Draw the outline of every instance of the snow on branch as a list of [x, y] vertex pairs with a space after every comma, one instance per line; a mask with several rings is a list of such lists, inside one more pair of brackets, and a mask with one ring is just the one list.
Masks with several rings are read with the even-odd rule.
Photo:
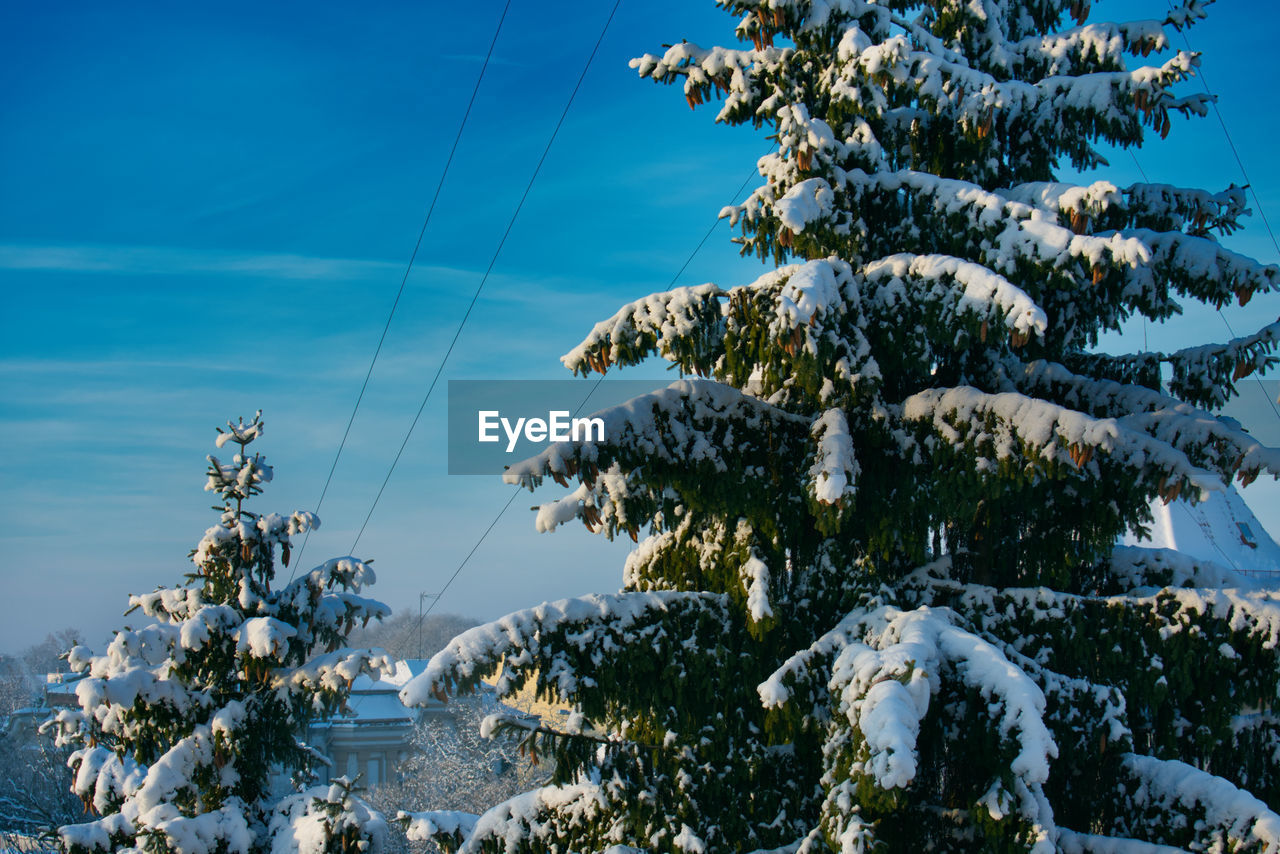
[[[1122, 637], [1140, 646], [1150, 641], [1163, 642], [1184, 631], [1207, 643], [1211, 637], [1233, 637], [1237, 644], [1249, 643], [1255, 654], [1265, 653], [1274, 658], [1280, 650], [1280, 614], [1275, 593], [1250, 586], [1237, 589], [1192, 588], [1169, 586], [1154, 591], [1147, 585], [1122, 594], [1093, 596], [1061, 592], [1042, 587], [996, 589], [972, 583], [965, 584], [946, 577], [947, 560], [923, 566], [910, 575], [902, 589], [907, 592], [904, 601], [921, 604], [943, 604], [974, 621], [979, 631], [1017, 643], [1029, 656], [1039, 660], [1037, 644], [1070, 641], [1072, 637], [1088, 635], [1101, 648], [1103, 638]], [[1168, 556], [1152, 554], [1158, 550], [1137, 549], [1131, 552], [1120, 549], [1116, 558], [1118, 571], [1125, 572], [1125, 564], [1141, 563], [1152, 574], [1168, 567], [1176, 580], [1181, 572], [1193, 573], [1201, 580], [1210, 580], [1214, 568], [1209, 564], [1193, 569]], [[1252, 675], [1271, 684], [1280, 684], [1280, 678], [1267, 664]], [[1030, 625], [1057, 626], [1051, 639], [1027, 631]], [[1233, 669], [1232, 679], [1240, 681], [1253, 676]], [[1115, 610], [1106, 627], [1101, 626], [1106, 611]]]
[[650, 591], [674, 589], [688, 579], [698, 588], [726, 594], [734, 607], [744, 610], [752, 624], [762, 631], [772, 624], [776, 606], [787, 599], [792, 567], [780, 571], [777, 564], [783, 562], [769, 538], [758, 533], [746, 519], [740, 518], [731, 524], [717, 518], [706, 519], [681, 509], [679, 525], [643, 539], [627, 557], [622, 581], [627, 589]]
[[[407, 706], [423, 705], [449, 690], [469, 690], [487, 675], [498, 674], [497, 695], [506, 696], [530, 680], [535, 680], [539, 689], [569, 703], [577, 699], [580, 689], [596, 685], [592, 673], [615, 654], [633, 648], [637, 638], [648, 639], [646, 657], [661, 657], [660, 648], [679, 648], [686, 640], [681, 622], [702, 616], [722, 625], [729, 620], [725, 597], [705, 593], [647, 592], [589, 596], [540, 605], [463, 632], [432, 658], [427, 668], [404, 687], [399, 696]], [[678, 661], [663, 661], [659, 666], [678, 666]]]
[[[745, 394], [732, 387], [701, 380], [681, 380], [668, 387], [594, 414], [604, 422], [603, 440], [554, 443], [536, 457], [512, 465], [503, 477], [509, 483], [520, 483], [533, 490], [546, 475], [567, 487], [569, 477], [577, 477], [586, 488], [547, 508], [540, 515], [539, 526], [547, 531], [577, 515], [593, 530], [625, 530], [635, 538], [642, 517], [650, 514], [683, 489], [698, 491], [704, 500], [715, 495], [710, 483], [726, 498], [747, 499], [774, 512], [782, 501], [803, 504], [799, 481], [788, 476], [781, 495], [776, 487], [762, 482], [761, 474], [778, 470], [780, 460], [803, 455], [809, 446], [808, 420]], [[645, 469], [645, 479], [635, 476], [637, 468]], [[666, 484], [654, 486], [659, 478]]]
[[1207, 17], [1205, 7], [1215, 0], [1182, 0], [1176, 5], [1172, 4], [1169, 12], [1165, 19], [1164, 23], [1179, 30], [1189, 27], [1199, 20]]
[[[971, 314], [981, 319], [984, 325], [993, 320], [1008, 329], [1013, 336], [1024, 343], [1034, 335], [1042, 338], [1048, 326], [1047, 316], [1031, 297], [1004, 277], [982, 265], [945, 255], [917, 255], [902, 253], [886, 257], [867, 265], [862, 271], [870, 282], [887, 282], [890, 289], [877, 291], [876, 298], [882, 300], [893, 298], [942, 302], [957, 318], [964, 314]], [[904, 291], [903, 279], [938, 283], [936, 288], [919, 287]], [[953, 319], [943, 316], [944, 323]]]
[[1075, 374], [1158, 390], [1162, 387], [1161, 365], [1167, 363], [1173, 369], [1167, 385], [1169, 393], [1182, 401], [1205, 408], [1217, 408], [1226, 404], [1237, 392], [1236, 383], [1252, 374], [1267, 371], [1280, 361], [1273, 354], [1280, 342], [1280, 320], [1264, 327], [1255, 333], [1237, 338], [1222, 344], [1206, 344], [1169, 353], [1149, 352], [1120, 355], [1074, 352], [1064, 354], [1065, 365]]
[[812, 434], [817, 443], [817, 449], [814, 461], [808, 472], [810, 491], [816, 501], [822, 504], [835, 505], [856, 495], [856, 482], [860, 471], [845, 415], [840, 409], [829, 409], [816, 419], [811, 429]]
[[[917, 228], [936, 228], [957, 245], [954, 254], [964, 253], [973, 262], [1000, 276], [1025, 275], [1029, 269], [1074, 272], [1081, 265], [1096, 283], [1109, 269], [1132, 270], [1150, 262], [1151, 251], [1141, 240], [1116, 234], [1097, 236], [1079, 233], [1057, 223], [1058, 215], [987, 190], [975, 183], [911, 170], [868, 172], [856, 168], [839, 172], [839, 180], [831, 179], [837, 209], [861, 214], [864, 219], [884, 215], [883, 211], [910, 211]], [[782, 240], [780, 230], [786, 230], [776, 212], [776, 200], [783, 187], [770, 183], [756, 190], [743, 204], [724, 209], [734, 223], [751, 224], [757, 234], [747, 242], [761, 252]], [[869, 252], [877, 258], [876, 247], [854, 232], [834, 240], [849, 243], [851, 256]], [[1070, 298], [1096, 300], [1082, 285], [1075, 285]], [[902, 238], [919, 244], [919, 234]], [[900, 250], [903, 239], [891, 244]], [[761, 159], [766, 164], [778, 154]]]
[[272, 841], [271, 854], [327, 854], [336, 850], [361, 854], [378, 854], [385, 847], [388, 828], [385, 817], [353, 794], [354, 782], [344, 776], [338, 778], [328, 785], [316, 786], [294, 794], [280, 801], [274, 808], [268, 833]]
[[1056, 182], [1030, 182], [997, 191], [1002, 196], [1012, 201], [1028, 205], [1053, 216], [1058, 224], [1067, 223], [1075, 233], [1086, 233], [1089, 221], [1104, 218], [1123, 205], [1123, 195], [1110, 181], [1098, 181], [1086, 186]]
[[608, 808], [604, 787], [596, 783], [585, 782], [562, 786], [549, 786], [516, 796], [495, 806], [478, 816], [454, 812], [403, 813], [402, 818], [408, 820], [408, 835], [410, 840], [446, 842], [449, 850], [458, 854], [478, 854], [492, 850], [516, 851], [523, 846], [544, 850], [561, 850], [557, 844], [566, 841], [571, 830], [582, 832], [591, 828]]
[[829, 726], [831, 740], [824, 752], [831, 789], [826, 808], [838, 812], [838, 821], [849, 822], [852, 802], [868, 803], [867, 790], [878, 791], [889, 805], [903, 795], [919, 773], [918, 739], [926, 714], [948, 716], [947, 708], [933, 709], [933, 701], [948, 680], [979, 695], [1001, 746], [991, 787], [978, 803], [994, 822], [1010, 820], [1028, 827], [1036, 850], [1050, 851], [1055, 832], [1051, 812], [1042, 790], [1058, 748], [1044, 721], [1046, 702], [1041, 688], [995, 646], [959, 626], [956, 614], [948, 609], [923, 607], [904, 611], [891, 605], [857, 610], [798, 657], [794, 657], [758, 688], [762, 701], [770, 708], [789, 702], [791, 687], [817, 662], [830, 660], [829, 688], [835, 721]]
[[955, 122], [964, 132], [985, 127], [978, 135], [986, 140], [995, 115], [1007, 124], [1020, 124], [1034, 133], [1064, 131], [1062, 117], [1068, 113], [1078, 120], [1071, 136], [1102, 137], [1112, 142], [1122, 141], [1141, 112], [1143, 121], [1167, 136], [1170, 110], [1205, 114], [1207, 95], [1174, 98], [1167, 89], [1192, 74], [1199, 61], [1196, 55], [1181, 51], [1159, 66], [1120, 71], [1051, 75], [1032, 82], [1016, 79], [1004, 80], [964, 63], [948, 61], [927, 50], [914, 49], [903, 34], [875, 42], [852, 27], [841, 42], [839, 60], [833, 69], [836, 80], [831, 86], [831, 96], [871, 115], [883, 114], [902, 101], [901, 89], [912, 92], [922, 108], [934, 116]]
[[[869, 633], [868, 613], [875, 613], [881, 603], [873, 599], [862, 608], [849, 613], [834, 626], [816, 639], [810, 646], [791, 655], [756, 689], [764, 708], [777, 709], [794, 702], [800, 694], [809, 695], [821, 684], [825, 687], [826, 677], [823, 672], [829, 670], [834, 656], [841, 650], [859, 641]], [[825, 716], [824, 710], [816, 707], [803, 709], [804, 714], [812, 714], [821, 721]]]
[[867, 741], [866, 754], [860, 768], [880, 788], [903, 788], [915, 777], [915, 738], [922, 719], [945, 671], [978, 689], [984, 698], [1004, 708], [993, 713], [1003, 734], [1017, 744], [1010, 770], [1030, 786], [1042, 785], [1048, 778], [1050, 762], [1058, 751], [1042, 720], [1045, 700], [1042, 691], [994, 646], [955, 625], [955, 617], [949, 610], [922, 608], [906, 612], [887, 606], [869, 614], [864, 621], [875, 629], [866, 643], [851, 643], [838, 652], [832, 666], [831, 688], [839, 697], [838, 710]]
[[655, 352], [689, 372], [708, 373], [713, 353], [721, 336], [717, 334], [723, 309], [722, 299], [728, 295], [712, 283], [654, 294], [624, 306], [612, 317], [597, 324], [584, 341], [560, 359], [573, 372], [587, 375], [591, 370], [602, 374], [612, 365], [634, 365]]
[[800, 400], [820, 402], [827, 406], [871, 403], [877, 401], [882, 377], [878, 363], [872, 358], [860, 280], [849, 263], [833, 257], [783, 267], [764, 275], [747, 286], [731, 289], [723, 356], [716, 373], [719, 378], [780, 406], [805, 408]]
[[1280, 477], [1280, 450], [1265, 447], [1231, 419], [1219, 417], [1148, 388], [1079, 376], [1060, 365], [1040, 360], [1024, 365], [1006, 359], [1002, 375], [1020, 392], [1047, 399], [1098, 418], [1115, 419], [1120, 427], [1134, 429], [1183, 452], [1197, 465], [1212, 469], [1228, 482], [1238, 471], [1242, 481], [1251, 481], [1264, 469]]
[[395, 661], [379, 650], [363, 650], [339, 649], [313, 657], [288, 675], [288, 684], [297, 692], [314, 693], [315, 714], [322, 714], [332, 710], [321, 703], [329, 703], [338, 695], [343, 696], [357, 677], [363, 674], [375, 675], [395, 671]]
[[1172, 587], [1201, 589], [1232, 588], [1248, 590], [1256, 586], [1256, 582], [1228, 567], [1169, 549], [1158, 549], [1124, 546], [1118, 546], [1104, 563], [1104, 571], [1110, 586], [1114, 586], [1115, 592], [1130, 593], [1143, 589]]
[[1245, 189], [1232, 184], [1227, 190], [1216, 192], [1193, 188], [1182, 188], [1164, 184], [1137, 183], [1124, 190], [1129, 224], [1157, 231], [1183, 231], [1196, 236], [1207, 237], [1212, 230], [1228, 236], [1239, 228], [1238, 218], [1248, 213]]
[[1061, 854], [1188, 854], [1187, 849], [1151, 843], [1133, 839], [1115, 837], [1079, 832], [1060, 827], [1058, 844]]
[[1162, 479], [1158, 489], [1167, 497], [1179, 495], [1184, 483], [1202, 491], [1223, 491], [1224, 485], [1213, 472], [1194, 466], [1183, 452], [1140, 431], [1128, 428], [1112, 418], [1100, 419], [1061, 406], [1016, 393], [987, 394], [971, 387], [932, 389], [907, 397], [902, 406], [903, 420], [928, 427], [944, 444], [971, 448], [976, 454], [977, 471], [995, 475], [1003, 465], [1019, 472], [1026, 464], [1042, 468], [1068, 463], [1081, 468], [1091, 463], [1090, 448], [1104, 452], [1112, 461], [1149, 479], [1157, 472]]
[[1166, 760], [1130, 753], [1123, 758], [1121, 766], [1128, 776], [1120, 784], [1132, 813], [1126, 816], [1126, 831], [1142, 836], [1153, 835], [1160, 842], [1182, 845], [1199, 850], [1228, 850], [1241, 853], [1274, 854], [1280, 850], [1280, 817], [1258, 799], [1221, 778], [1176, 760]]
[[1173, 375], [1168, 385], [1172, 393], [1193, 403], [1216, 407], [1224, 405], [1236, 391], [1235, 384], [1252, 374], [1265, 372], [1280, 361], [1273, 354], [1280, 341], [1280, 319], [1249, 335], [1236, 338], [1224, 344], [1213, 344], [1179, 350], [1163, 358], [1172, 366]]
[[1069, 226], [1077, 234], [1131, 228], [1140, 228], [1158, 232], [1180, 231], [1198, 237], [1209, 237], [1213, 231], [1229, 235], [1239, 228], [1238, 218], [1248, 213], [1244, 189], [1233, 185], [1224, 191], [1214, 192], [1196, 188], [1183, 188], [1165, 184], [1135, 183], [1122, 191], [1109, 181], [1101, 180], [1086, 186], [1056, 182], [1031, 182], [1000, 190], [999, 194], [1011, 200], [1027, 204], [1055, 217], [1057, 223]]
[[[1005, 645], [1005, 653], [1053, 697], [1062, 679], [1046, 668], [1096, 681], [1093, 686], [1062, 684], [1073, 703], [1053, 703], [1055, 732], [1063, 734], [1069, 764], [1078, 761], [1071, 748], [1086, 737], [1086, 756], [1108, 745], [1132, 744], [1127, 732], [1144, 732], [1159, 748], [1177, 754], [1207, 740], [1231, 745], [1236, 714], [1271, 703], [1280, 685], [1276, 664], [1280, 641], [1280, 612], [1272, 592], [1252, 589], [1199, 589], [1141, 586], [1115, 596], [1111, 590], [1130, 586], [1124, 579], [1108, 580], [1106, 566], [1100, 568], [1100, 596], [1063, 593], [1040, 587], [998, 589], [947, 579], [945, 564], [936, 564], [911, 574], [902, 587], [904, 605], [946, 607], [961, 615], [975, 633]], [[1164, 561], [1162, 555], [1121, 552], [1115, 559], [1119, 572], [1127, 561], [1152, 575], [1132, 580], [1160, 583], [1156, 576], [1162, 568], [1178, 569], [1176, 560]], [[1089, 726], [1082, 728], [1081, 711], [1092, 707]], [[1098, 692], [1119, 690], [1120, 704]], [[1201, 581], [1212, 568], [1194, 568]]]
[[1160, 20], [1141, 20], [1121, 23], [1098, 22], [1047, 34], [1036, 33], [1009, 45], [1007, 51], [1002, 51], [999, 58], [1001, 65], [1013, 71], [1022, 79], [1038, 79], [1043, 77], [1087, 73], [1106, 67], [1123, 67], [1125, 53], [1148, 55], [1166, 50], [1170, 45]]
[[690, 108], [695, 107], [714, 95], [723, 95], [725, 102], [718, 115], [718, 120], [729, 122], [749, 120], [761, 110], [761, 102], [773, 92], [767, 78], [784, 72], [794, 52], [793, 48], [778, 48], [761, 44], [756, 50], [741, 50], [718, 47], [704, 49], [689, 41], [670, 46], [661, 58], [651, 53], [631, 60], [630, 65], [643, 77], [649, 77], [659, 82], [668, 83], [684, 77], [684, 89]]
[[61, 827], [58, 833], [65, 846], [91, 850], [113, 850], [115, 842], [125, 836], [155, 836], [173, 850], [199, 852], [222, 850], [248, 854], [254, 840], [244, 816], [244, 804], [237, 798], [229, 798], [217, 809], [194, 816], [184, 816], [171, 802], [176, 798], [190, 799], [199, 796], [202, 783], [199, 771], [214, 759], [215, 740], [208, 727], [199, 726], [187, 737], [178, 741], [147, 769], [133, 764], [126, 757], [125, 765], [111, 753], [101, 748], [85, 748], [73, 754], [73, 765], [78, 766], [74, 791], [100, 811], [119, 807], [119, 811], [91, 822]]
[[[857, 278], [850, 264], [833, 257], [779, 268], [746, 285], [724, 291], [710, 284], [655, 294], [623, 307], [613, 318], [597, 325], [591, 335], [562, 359], [575, 372], [605, 371], [614, 364], [632, 365], [655, 352], [689, 372], [714, 375], [739, 387], [750, 386], [756, 395], [767, 399], [786, 385], [792, 393], [803, 388], [813, 396], [829, 401], [841, 395], [862, 400], [874, 395], [879, 375], [865, 333]], [[742, 330], [759, 325], [767, 326], [768, 335], [744, 335]], [[821, 381], [833, 375], [838, 382]]]
[[1175, 232], [1158, 232], [1147, 229], [1130, 229], [1116, 233], [1126, 238], [1140, 240], [1152, 249], [1151, 263], [1134, 269], [1129, 274], [1128, 289], [1148, 295], [1154, 301], [1167, 299], [1166, 290], [1171, 287], [1176, 292], [1220, 308], [1234, 297], [1242, 307], [1257, 293], [1268, 293], [1280, 290], [1280, 265], [1264, 265], [1252, 259], [1225, 249], [1211, 239]]

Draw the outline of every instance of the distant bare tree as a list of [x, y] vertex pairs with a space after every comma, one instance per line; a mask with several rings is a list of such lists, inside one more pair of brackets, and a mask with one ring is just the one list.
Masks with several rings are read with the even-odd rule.
[[85, 808], [71, 790], [71, 772], [66, 763], [70, 751], [54, 747], [52, 737], [39, 734], [27, 726], [15, 726], [16, 719], [10, 718], [6, 729], [0, 733], [0, 850], [18, 850], [20, 838], [25, 850], [40, 839], [48, 850], [57, 850], [56, 840], [52, 836], [53, 828], [81, 819]]
[[5, 718], [20, 709], [28, 707], [38, 695], [38, 687], [33, 676], [22, 659], [16, 656], [0, 655], [0, 719]]
[[397, 611], [379, 623], [352, 632], [347, 642], [353, 647], [381, 647], [396, 659], [427, 658], [440, 650], [455, 636], [480, 623], [476, 620], [456, 614], [429, 614], [420, 621], [416, 606]]
[[26, 649], [22, 654], [22, 658], [30, 671], [40, 677], [47, 673], [68, 672], [69, 668], [64, 657], [67, 652], [75, 646], [83, 643], [82, 636], [78, 629], [68, 627], [55, 632], [48, 634], [44, 640]]
[[[71, 773], [66, 764], [69, 751], [54, 747], [52, 737], [41, 735], [35, 730], [48, 715], [43, 690], [47, 673], [67, 672], [64, 653], [80, 642], [80, 632], [73, 627], [52, 633], [17, 656], [0, 656], [0, 849], [17, 850], [20, 838], [25, 851], [45, 833], [60, 825], [80, 819], [83, 813], [82, 803], [70, 791]], [[45, 841], [49, 850], [57, 850], [56, 843], [50, 838]], [[15, 717], [14, 711], [29, 710]]]
[[[369, 794], [369, 802], [390, 818], [399, 811], [454, 810], [479, 814], [491, 805], [545, 784], [553, 768], [546, 762], [536, 765], [520, 753], [517, 741], [509, 737], [482, 738], [481, 722], [491, 713], [515, 712], [496, 701], [491, 691], [450, 698], [448, 707], [453, 713], [453, 721], [429, 718], [418, 724], [411, 739], [410, 756], [399, 768], [397, 781], [375, 787]], [[431, 843], [408, 842], [402, 832], [392, 833], [386, 854], [408, 851], [437, 851]]]
[[60, 658], [66, 651], [81, 641], [79, 631], [70, 627], [50, 634], [42, 641], [29, 647], [18, 655], [0, 655], [0, 717], [6, 716], [17, 710], [40, 704], [47, 673], [64, 672], [68, 669], [65, 661]]

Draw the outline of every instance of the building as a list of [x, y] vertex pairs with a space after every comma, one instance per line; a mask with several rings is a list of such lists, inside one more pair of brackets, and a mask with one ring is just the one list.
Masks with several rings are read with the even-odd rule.
[[360, 774], [362, 786], [372, 786], [394, 780], [397, 767], [408, 757], [413, 730], [418, 723], [433, 720], [445, 725], [453, 725], [453, 716], [446, 704], [432, 699], [427, 707], [410, 709], [400, 703], [399, 692], [409, 679], [424, 671], [427, 659], [412, 659], [397, 662], [395, 672], [376, 680], [362, 675], [353, 682], [345, 713], [312, 725], [309, 732], [309, 743], [333, 762], [329, 769], [320, 769], [321, 783], [340, 775], [354, 780]]
[[1152, 548], [1168, 548], [1199, 559], [1216, 563], [1269, 586], [1280, 586], [1280, 547], [1264, 528], [1235, 489], [1229, 486], [1226, 492], [1210, 492], [1207, 500], [1195, 504], [1178, 500], [1165, 504], [1157, 499], [1152, 505], [1153, 522], [1149, 536], [1142, 540], [1129, 536], [1124, 539], [1124, 544]]

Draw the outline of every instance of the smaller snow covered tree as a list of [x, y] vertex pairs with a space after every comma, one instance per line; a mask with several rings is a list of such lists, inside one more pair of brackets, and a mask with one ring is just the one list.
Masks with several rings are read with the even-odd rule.
[[[310, 852], [348, 850], [353, 841], [376, 851], [382, 837], [382, 821], [342, 792], [340, 797], [319, 797], [315, 790], [280, 798], [272, 782], [291, 772], [296, 786], [308, 780], [320, 756], [300, 739], [310, 722], [341, 710], [354, 677], [390, 666], [385, 654], [342, 648], [349, 630], [388, 613], [386, 605], [357, 595], [375, 576], [367, 564], [352, 557], [334, 558], [280, 588], [273, 590], [277, 552], [287, 567], [292, 537], [320, 524], [311, 512], [259, 515], [243, 506], [273, 475], [260, 454], [248, 455], [247, 446], [263, 434], [261, 411], [248, 424], [241, 420], [218, 433], [217, 446], [238, 445], [229, 465], [211, 456], [206, 489], [221, 497], [219, 524], [209, 528], [191, 556], [196, 568], [182, 585], [131, 597], [131, 606], [156, 621], [149, 627], [119, 631], [103, 656], [77, 645], [68, 655], [72, 669], [87, 674], [76, 687], [80, 711], [62, 710], [52, 722], [60, 744], [72, 746], [73, 790], [96, 819], [58, 829], [62, 847], [69, 851], [117, 850], [194, 854], [267, 851]], [[333, 816], [335, 802], [349, 815]]]

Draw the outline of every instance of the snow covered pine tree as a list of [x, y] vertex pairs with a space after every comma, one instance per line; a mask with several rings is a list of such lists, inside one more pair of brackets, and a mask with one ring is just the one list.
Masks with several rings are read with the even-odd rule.
[[766, 185], [725, 214], [743, 229], [743, 249], [783, 265], [748, 285], [683, 287], [626, 305], [563, 360], [583, 375], [658, 355], [699, 376], [605, 413], [607, 442], [556, 445], [508, 474], [531, 488], [546, 477], [582, 485], [537, 514], [540, 530], [575, 518], [605, 534], [652, 532], [627, 561], [623, 592], [544, 605], [460, 635], [403, 696], [462, 689], [500, 668], [500, 691], [528, 682], [581, 710], [581, 726], [527, 734], [531, 747], [557, 755], [552, 785], [473, 817], [417, 814], [413, 828], [463, 851], [1056, 851], [1280, 851], [1277, 703], [1280, 612], [1272, 595], [1245, 589], [1218, 568], [1159, 551], [1114, 548], [1119, 536], [1144, 524], [1151, 499], [1184, 500], [1280, 468], [1280, 455], [1214, 414], [1244, 376], [1271, 365], [1280, 323], [1238, 340], [1173, 353], [1096, 354], [1098, 334], [1137, 314], [1160, 323], [1190, 299], [1216, 306], [1278, 289], [1280, 270], [1228, 252], [1216, 242], [1245, 212], [1244, 191], [1055, 183], [1059, 167], [1099, 168], [1098, 141], [1136, 147], [1147, 130], [1168, 133], [1173, 113], [1204, 114], [1206, 97], [1173, 93], [1199, 64], [1192, 53], [1129, 70], [1126, 55], [1167, 51], [1168, 32], [1203, 16], [1200, 1], [1187, 0], [1162, 20], [1087, 24], [1090, 0], [719, 0], [735, 16], [744, 50], [683, 44], [633, 61], [641, 76], [682, 86], [691, 107], [720, 96], [719, 121], [774, 127], [780, 148], [758, 164]]
[[361, 673], [379, 673], [391, 663], [375, 651], [342, 649], [348, 630], [390, 612], [384, 605], [356, 594], [375, 579], [368, 565], [350, 556], [331, 560], [273, 591], [277, 546], [287, 566], [292, 537], [320, 524], [311, 512], [259, 515], [243, 507], [273, 476], [261, 454], [247, 455], [246, 447], [264, 433], [260, 412], [249, 424], [241, 420], [217, 437], [218, 448], [230, 442], [239, 447], [228, 466], [211, 455], [206, 489], [221, 496], [221, 522], [208, 530], [191, 556], [196, 568], [183, 586], [130, 597], [131, 605], [157, 621], [144, 629], [119, 631], [104, 656], [94, 656], [81, 645], [69, 652], [73, 670], [89, 672], [76, 686], [81, 711], [61, 710], [53, 721], [60, 743], [78, 746], [70, 761], [74, 774], [73, 789], [99, 819], [58, 829], [62, 847], [69, 852], [108, 851], [196, 854], [272, 852], [290, 854], [378, 850], [385, 835], [385, 822], [352, 796], [348, 780], [280, 797], [272, 778], [291, 771], [296, 784], [306, 783], [319, 756], [300, 739], [311, 720], [336, 713], [344, 704], [351, 681]]

